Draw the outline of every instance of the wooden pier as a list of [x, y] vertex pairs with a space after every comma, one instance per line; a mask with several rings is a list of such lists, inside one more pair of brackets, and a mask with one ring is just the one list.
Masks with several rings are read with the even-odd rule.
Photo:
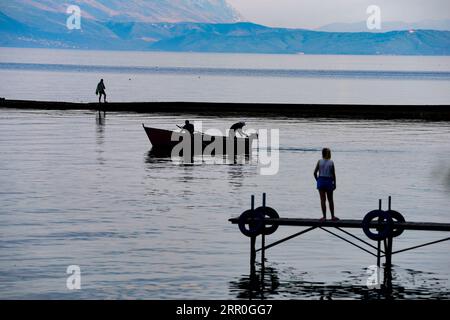
[[[272, 219], [268, 218], [264, 220], [265, 225], [293, 226], [310, 227], [322, 227], [347, 228], [362, 229], [362, 220], [350, 220], [352, 219], [333, 221], [329, 220], [319, 221], [319, 219], [303, 218], [284, 218]], [[400, 227], [405, 230], [432, 231], [450, 231], [450, 223], [417, 222], [406, 222], [402, 223], [398, 222], [394, 222], [394, 227]], [[232, 224], [239, 224], [239, 217], [228, 219]], [[376, 228], [378, 224], [374, 222], [372, 227]]]
[[[393, 251], [393, 239], [399, 236], [406, 230], [444, 232], [450, 232], [450, 223], [420, 222], [406, 222], [402, 214], [391, 209], [391, 196], [388, 201], [388, 210], [383, 211], [381, 198], [377, 210], [373, 210], [366, 214], [362, 220], [339, 220], [335, 221], [329, 220], [322, 221], [318, 219], [302, 218], [281, 218], [274, 209], [266, 206], [266, 194], [264, 193], [262, 199], [262, 207], [255, 208], [253, 195], [251, 199], [251, 209], [245, 211], [238, 217], [228, 219], [233, 224], [237, 224], [241, 232], [250, 238], [250, 260], [251, 274], [255, 274], [255, 264], [257, 252], [261, 252], [261, 274], [264, 275], [265, 257], [265, 251], [270, 248], [316, 229], [322, 230], [377, 258], [377, 267], [381, 268], [381, 258], [385, 257], [384, 270], [384, 287], [390, 290], [392, 286], [392, 255], [450, 240], [450, 237]], [[266, 245], [266, 237], [276, 231], [280, 226], [303, 227], [307, 228], [270, 244]], [[376, 242], [371, 243], [345, 230], [346, 229], [362, 229], [369, 239]], [[256, 238], [261, 235], [261, 248], [256, 249]]]

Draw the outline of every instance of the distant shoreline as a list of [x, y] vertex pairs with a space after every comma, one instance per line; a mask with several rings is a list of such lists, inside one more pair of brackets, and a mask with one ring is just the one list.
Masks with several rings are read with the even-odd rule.
[[81, 103], [46, 101], [18, 100], [2, 100], [0, 102], [0, 108], [31, 109], [56, 110], [99, 110], [111, 112], [163, 113], [176, 114], [182, 113], [189, 114], [227, 116], [258, 116], [306, 118], [329, 118], [352, 119], [402, 119], [436, 121], [450, 121], [450, 105], [357, 105], [329, 104], [281, 104], [259, 103], [222, 103], [200, 102], [116, 102], [104, 104], [92, 103]]

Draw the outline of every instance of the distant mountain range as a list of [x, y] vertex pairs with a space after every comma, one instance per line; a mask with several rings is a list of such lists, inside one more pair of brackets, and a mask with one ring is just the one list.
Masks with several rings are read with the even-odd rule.
[[321, 54], [365, 54], [388, 55], [450, 55], [450, 31], [424, 30], [411, 30], [380, 33], [362, 32], [358, 33], [313, 31], [301, 29], [272, 28], [247, 22], [239, 22], [245, 19], [224, 0], [139, 0], [79, 0], [70, 2], [80, 6], [82, 11], [81, 30], [68, 30], [66, 26], [66, 11], [67, 5], [60, 1], [50, 0], [33, 1], [29, 0], [13, 0], [0, 2], [0, 46], [121, 50], [140, 50], [194, 52], [288, 53]]
[[242, 20], [242, 16], [224, 0], [73, 0], [69, 1], [51, 0], [9, 0], [0, 2], [0, 11], [12, 18], [21, 21], [26, 21], [31, 25], [42, 26], [43, 23], [55, 23], [61, 25], [65, 25], [65, 20], [60, 19], [61, 15], [64, 16], [69, 5], [78, 5], [82, 10], [82, 17], [86, 19], [100, 21], [132, 22], [167, 22], [171, 23], [182, 22], [193, 22], [226, 23], [237, 22]]
[[450, 31], [450, 19], [446, 19], [442, 20], [424, 20], [416, 22], [409, 22], [394, 21], [382, 22], [381, 29], [368, 30], [366, 23], [366, 21], [362, 21], [354, 23], [334, 23], [323, 26], [317, 29], [317, 31], [336, 32], [385, 32], [403, 30], [431, 30]]

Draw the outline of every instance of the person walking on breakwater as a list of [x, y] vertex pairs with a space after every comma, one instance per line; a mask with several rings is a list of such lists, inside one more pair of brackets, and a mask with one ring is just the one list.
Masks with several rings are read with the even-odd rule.
[[334, 206], [333, 193], [336, 188], [336, 176], [334, 163], [331, 159], [331, 150], [328, 148], [322, 148], [322, 158], [318, 161], [314, 171], [314, 177], [317, 183], [317, 188], [320, 195], [321, 205], [323, 216], [320, 221], [326, 220], [326, 200], [328, 197], [329, 207], [330, 211], [332, 220], [335, 221], [339, 220], [334, 214]]
[[237, 132], [242, 136], [248, 137], [248, 135], [242, 131], [242, 129], [246, 124], [245, 122], [241, 121], [234, 124], [230, 127], [230, 136], [232, 137], [236, 137], [236, 134]]
[[107, 103], [106, 99], [106, 95], [105, 90], [106, 88], [104, 84], [104, 80], [102, 79], [101, 79], [97, 86], [96, 93], [96, 95], [99, 95], [99, 103], [101, 103], [102, 94], [104, 97], [104, 103]]

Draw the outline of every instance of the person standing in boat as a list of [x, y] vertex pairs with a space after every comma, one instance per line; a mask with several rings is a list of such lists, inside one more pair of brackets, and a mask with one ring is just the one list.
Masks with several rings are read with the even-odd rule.
[[194, 145], [195, 144], [194, 139], [194, 132], [195, 130], [194, 125], [189, 122], [189, 120], [186, 120], [184, 126], [181, 126], [176, 125], [181, 129], [188, 132], [190, 135], [190, 148], [187, 150], [183, 150], [183, 156], [186, 162], [188, 162], [193, 163], [194, 151], [195, 150]]
[[181, 127], [182, 126], [178, 126], [179, 128], [187, 131], [192, 135], [194, 134], [195, 128], [194, 130], [194, 125], [189, 122], [189, 120], [186, 120], [185, 123], [185, 125]]
[[102, 79], [101, 79], [97, 86], [96, 93], [98, 96], [99, 94], [99, 103], [101, 103], [101, 99], [103, 95], [104, 97], [104, 103], [107, 103], [106, 99], [106, 95], [105, 90], [106, 88], [104, 84], [104, 80]]
[[230, 136], [232, 137], [236, 137], [236, 133], [238, 133], [242, 136], [249, 137], [247, 134], [242, 131], [243, 127], [247, 124], [245, 122], [241, 121], [234, 124], [230, 127]]
[[322, 153], [322, 158], [318, 161], [314, 171], [314, 177], [317, 183], [317, 188], [319, 192], [323, 217], [319, 220], [322, 221], [326, 220], [326, 199], [328, 199], [330, 212], [331, 214], [331, 219], [334, 221], [340, 220], [334, 215], [334, 206], [333, 193], [336, 188], [336, 176], [334, 163], [331, 159], [331, 150], [328, 148], [323, 148]]

